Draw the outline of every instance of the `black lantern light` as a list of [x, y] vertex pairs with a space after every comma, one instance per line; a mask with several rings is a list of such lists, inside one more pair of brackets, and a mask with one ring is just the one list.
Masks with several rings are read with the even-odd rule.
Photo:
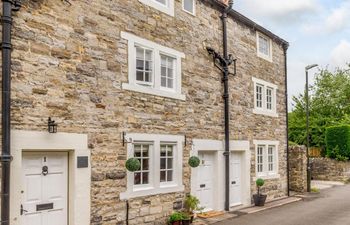
[[48, 132], [51, 133], [57, 133], [57, 123], [55, 123], [55, 121], [50, 118], [52, 117], [49, 117], [48, 120]]

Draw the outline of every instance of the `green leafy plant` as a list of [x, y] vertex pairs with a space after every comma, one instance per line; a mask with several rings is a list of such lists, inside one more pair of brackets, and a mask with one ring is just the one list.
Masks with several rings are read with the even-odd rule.
[[140, 169], [141, 165], [140, 161], [138, 159], [134, 158], [131, 158], [127, 160], [125, 166], [128, 171], [133, 172], [138, 171]]
[[312, 187], [311, 190], [312, 193], [319, 193], [320, 191], [318, 188], [314, 187]]
[[198, 211], [202, 209], [199, 206], [200, 202], [198, 198], [192, 195], [187, 195], [187, 197], [185, 199], [185, 208], [188, 213], [192, 214], [196, 211]]
[[330, 158], [336, 159], [340, 161], [345, 161], [349, 159], [350, 155], [350, 126], [348, 125], [339, 125], [341, 126], [336, 126], [328, 127], [326, 130], [326, 136], [327, 156]]
[[178, 221], [179, 221], [183, 220], [184, 216], [185, 215], [181, 212], [176, 212], [172, 213], [169, 217], [168, 222], [171, 223]]
[[256, 180], [257, 190], [257, 194], [260, 195], [260, 189], [265, 183], [266, 182], [262, 179], [260, 178]]
[[188, 164], [193, 168], [195, 168], [199, 166], [200, 164], [200, 160], [197, 156], [193, 156], [189, 158]]

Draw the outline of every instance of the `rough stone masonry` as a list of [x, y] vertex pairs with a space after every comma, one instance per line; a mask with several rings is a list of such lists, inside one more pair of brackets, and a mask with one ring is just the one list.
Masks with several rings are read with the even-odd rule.
[[[86, 0], [76, 1], [70, 0], [71, 6], [59, 0], [24, 0], [22, 9], [14, 15], [13, 43], [12, 106], [12, 129], [22, 130], [45, 131], [48, 116], [53, 117], [59, 125], [59, 132], [67, 132], [88, 134], [92, 168], [92, 181], [91, 224], [96, 225], [124, 224], [126, 213], [126, 203], [119, 199], [119, 194], [126, 190], [126, 172], [124, 165], [126, 158], [126, 147], [122, 146], [121, 132], [128, 132], [185, 135], [190, 138], [221, 140], [224, 138], [223, 127], [223, 110], [221, 73], [214, 66], [204, 47], [209, 46], [221, 50], [222, 32], [219, 10], [205, 1], [197, 1], [196, 17], [182, 11], [181, 1], [175, 0], [175, 16], [171, 17], [141, 3], [137, 0]], [[255, 151], [253, 140], [279, 140], [279, 170], [280, 178], [267, 181], [264, 191], [268, 194], [270, 199], [286, 195], [287, 178], [286, 171], [286, 119], [284, 61], [282, 46], [273, 41], [273, 63], [257, 57], [256, 30], [230, 18], [228, 22], [229, 51], [238, 59], [237, 76], [229, 78], [231, 109], [230, 113], [231, 139], [238, 140], [249, 140], [251, 148], [251, 188], [255, 192]], [[182, 62], [182, 91], [186, 96], [186, 101], [177, 100], [123, 90], [120, 85], [128, 81], [127, 41], [120, 37], [121, 30], [185, 53], [186, 57]], [[173, 211], [174, 202], [183, 200], [185, 194], [190, 192], [190, 169], [187, 163], [191, 146], [186, 146], [184, 150], [183, 176], [186, 192], [136, 198], [130, 201], [129, 224], [164, 224], [167, 216]], [[277, 118], [253, 114], [254, 100], [252, 76], [277, 84]]]

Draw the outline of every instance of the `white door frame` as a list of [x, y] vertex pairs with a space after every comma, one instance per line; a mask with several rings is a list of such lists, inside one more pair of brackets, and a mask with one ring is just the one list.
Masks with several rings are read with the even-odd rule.
[[[212, 152], [216, 153], [215, 154], [214, 166], [213, 167], [216, 179], [213, 183], [213, 188], [214, 193], [222, 193], [218, 196], [215, 196], [213, 206], [214, 204], [214, 210], [224, 210], [225, 200], [225, 164], [223, 163], [225, 159], [223, 154], [224, 152], [224, 141], [213, 140], [197, 139], [193, 139], [192, 143], [192, 147], [191, 156], [198, 156], [199, 151]], [[250, 187], [251, 172], [250, 168], [251, 162], [251, 154], [249, 141], [230, 141], [230, 152], [237, 151], [242, 152], [242, 170], [241, 168], [242, 176], [242, 206], [251, 206], [251, 185]], [[198, 175], [196, 168], [191, 168], [191, 194], [195, 195], [197, 177]]]
[[11, 187], [10, 206], [10, 223], [14, 225], [22, 225], [22, 217], [20, 214], [20, 206], [22, 202], [22, 195], [21, 191], [23, 190], [22, 175], [22, 155], [23, 151], [50, 152], [68, 152], [68, 168], [69, 183], [68, 192], [68, 201], [69, 209], [68, 213], [69, 219], [69, 225], [90, 225], [90, 202], [91, 174], [91, 169], [90, 160], [87, 168], [77, 168], [77, 156], [86, 156], [90, 159], [90, 150], [88, 149], [87, 134], [82, 134], [60, 133], [51, 134], [47, 132], [27, 131], [11, 130], [11, 148], [13, 159], [11, 166], [11, 179], [10, 183]]

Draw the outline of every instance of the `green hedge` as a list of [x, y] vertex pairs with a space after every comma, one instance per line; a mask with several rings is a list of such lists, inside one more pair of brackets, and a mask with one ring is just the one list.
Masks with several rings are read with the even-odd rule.
[[327, 155], [328, 157], [340, 160], [349, 159], [350, 157], [350, 126], [348, 125], [338, 125], [340, 126], [336, 126], [328, 127], [326, 130], [326, 137]]

